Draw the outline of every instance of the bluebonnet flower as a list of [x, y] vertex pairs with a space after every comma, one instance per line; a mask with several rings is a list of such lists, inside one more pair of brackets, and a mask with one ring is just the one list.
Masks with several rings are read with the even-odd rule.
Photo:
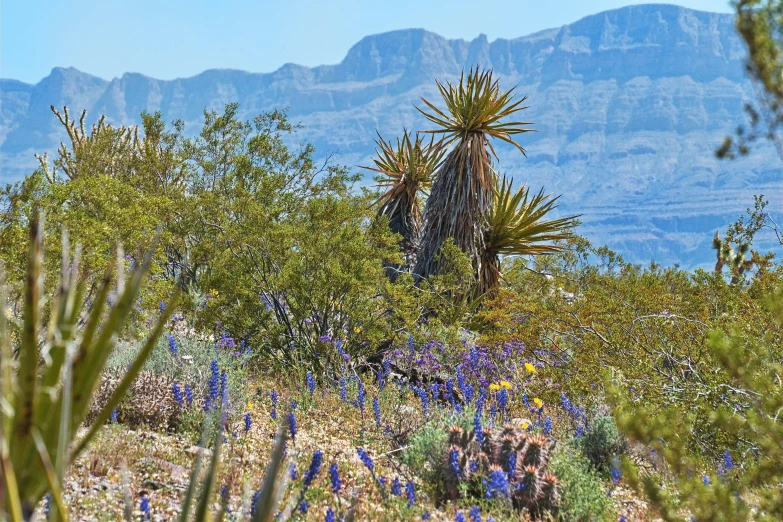
[[251, 428], [252, 424], [251, 414], [249, 412], [245, 414], [244, 419], [244, 429], [245, 433], [249, 432], [250, 428]]
[[309, 487], [314, 479], [316, 478], [320, 471], [323, 455], [320, 450], [316, 450], [313, 455], [310, 466], [304, 477], [303, 484], [307, 487]]
[[464, 392], [464, 396], [465, 402], [469, 404], [469, 403], [473, 402], [474, 392], [473, 385], [471, 384], [466, 384], [465, 387]]
[[299, 505], [298, 510], [301, 514], [305, 514], [308, 512], [309, 506], [309, 502], [305, 500], [306, 501], [302, 501]]
[[730, 452], [727, 448], [723, 454], [723, 463], [724, 467], [727, 471], [733, 468], [733, 460], [731, 456]]
[[363, 415], [365, 409], [366, 391], [360, 378], [357, 382], [358, 391], [357, 392], [357, 403]]
[[272, 390], [270, 394], [272, 406], [272, 411], [271, 409], [270, 415], [272, 419], [276, 419], [277, 415], [276, 414], [276, 408], [278, 401], [278, 396], [276, 390]]
[[517, 458], [517, 454], [514, 452], [510, 452], [508, 459], [508, 473], [510, 478], [513, 479], [515, 476]]
[[428, 413], [429, 400], [427, 392], [422, 388], [412, 385], [411, 388], [414, 392], [421, 400], [421, 406], [423, 414], [426, 417]]
[[574, 435], [578, 438], [582, 436], [583, 434], [583, 429], [582, 425], [578, 425], [576, 431], [576, 435]]
[[51, 509], [51, 494], [47, 494], [44, 498], [44, 511], [45, 519], [48, 520], [49, 518], [50, 513]]
[[338, 467], [336, 463], [332, 463], [330, 467], [329, 474], [330, 472], [330, 480], [333, 493], [338, 493], [341, 489], [341, 483], [339, 475]]
[[406, 496], [408, 502], [408, 506], [411, 507], [416, 501], [416, 494], [414, 485], [412, 481], [408, 481], [405, 488]]
[[455, 405], [454, 391], [454, 386], [453, 379], [448, 377], [446, 387], [447, 393], [447, 397], [453, 408]]
[[381, 427], [381, 413], [379, 405], [378, 397], [374, 397], [372, 402], [373, 406], [374, 415], [376, 424], [379, 427]]
[[295, 438], [297, 431], [297, 427], [295, 415], [293, 410], [293, 408], [289, 414], [289, 429], [292, 440], [295, 440]]
[[703, 479], [703, 483], [708, 486], [712, 484], [711, 483], [710, 479], [708, 475], [704, 475]]
[[479, 414], [478, 410], [474, 416], [474, 428], [476, 439], [479, 443], [479, 444], [483, 443], [484, 437], [481, 422], [480, 412]]
[[384, 380], [388, 378], [390, 376], [391, 372], [390, 364], [390, 360], [385, 358], [382, 363], [383, 367], [383, 372]]
[[180, 406], [183, 404], [183, 399], [180, 388], [179, 384], [175, 382], [175, 383], [172, 384], [172, 391], [175, 399]]
[[332, 508], [328, 508], [325, 517], [325, 522], [336, 522], [335, 513], [333, 509]]
[[615, 462], [610, 465], [610, 472], [613, 483], [617, 484], [619, 481], [622, 475], [621, 471], [616, 466], [616, 460], [615, 458]]
[[385, 487], [386, 485], [386, 478], [384, 477], [382, 477], [378, 479], [378, 483], [379, 482], [381, 486]]
[[461, 470], [459, 462], [459, 451], [456, 447], [452, 447], [449, 453], [449, 462], [452, 470], [457, 477], [461, 479]]
[[368, 469], [368, 470], [373, 471], [374, 469], [374, 464], [370, 456], [366, 452], [363, 448], [359, 448], [358, 451], [359, 458]]
[[455, 517], [455, 521], [458, 522], [466, 522], [464, 515], [462, 512], [458, 512]]
[[227, 513], [232, 513], [228, 506], [230, 499], [230, 493], [229, 488], [226, 484], [221, 486], [220, 494], [221, 504], [224, 506]]
[[470, 462], [470, 469], [471, 473], [475, 473], [478, 469], [478, 461], [476, 460], [474, 460]]
[[550, 435], [552, 431], [552, 421], [550, 417], [551, 416], [546, 416], [543, 428], [543, 431], [545, 435]]
[[224, 371], [221, 373], [220, 380], [220, 395], [221, 397], [225, 397], [227, 389], [227, 373], [228, 372]]
[[500, 496], [507, 497], [509, 494], [509, 484], [507, 475], [501, 468], [497, 468], [490, 471], [486, 480], [486, 488], [485, 498], [496, 498]]
[[164, 301], [160, 301], [159, 306], [159, 308], [161, 313], [165, 312], [166, 306]]
[[168, 338], [169, 349], [171, 354], [175, 356], [179, 355], [178, 354], [178, 347], [176, 339], [174, 335], [169, 335]]
[[151, 512], [149, 502], [147, 495], [142, 495], [140, 500], [140, 504], [139, 509], [142, 516], [142, 520], [151, 520]]
[[525, 407], [530, 407], [529, 400], [526, 393], [523, 393], [522, 396], [522, 400]]
[[111, 423], [117, 423], [118, 421], [118, 413], [116, 408], [114, 408], [111, 413], [110, 420]]
[[396, 496], [401, 496], [402, 494], [402, 486], [398, 478], [396, 476], [392, 482], [391, 493]]
[[430, 515], [428, 511], [424, 511], [422, 515], [422, 520], [430, 520]]
[[432, 383], [430, 387], [430, 391], [432, 395], [433, 399], [437, 403], [440, 396], [440, 387], [439, 383]]
[[507, 408], [508, 402], [508, 392], [506, 388], [502, 388], [497, 394], [497, 400], [498, 406], [501, 412], [505, 414]]
[[292, 463], [289, 467], [289, 472], [291, 480], [293, 481], [297, 480], [298, 476], [297, 470], [293, 464]]
[[461, 366], [457, 366], [457, 385], [460, 392], [467, 403], [471, 402], [468, 397], [464, 376], [461, 370]]
[[492, 425], [494, 425], [494, 419], [497, 414], [497, 409], [495, 404], [493, 402], [490, 407], [490, 415], [493, 420], [491, 424]]
[[315, 379], [311, 371], [306, 372], [306, 385], [310, 393], [311, 399], [313, 395], [316, 387], [316, 384]]
[[259, 490], [260, 491], [255, 491], [252, 496], [251, 503], [251, 517], [255, 514], [259, 500], [261, 495], [261, 491]]
[[347, 402], [347, 397], [346, 380], [344, 375], [341, 375], [339, 383], [340, 389], [340, 397], [343, 402]]
[[185, 386], [185, 398], [188, 406], [191, 406], [193, 402], [193, 395], [191, 386], [189, 384]]
[[481, 519], [480, 510], [478, 506], [473, 506], [469, 514], [471, 522], [481, 522]]
[[411, 358], [412, 360], [415, 356], [415, 352], [416, 353], [414, 341], [413, 336], [409, 334], [408, 341], [408, 345]]

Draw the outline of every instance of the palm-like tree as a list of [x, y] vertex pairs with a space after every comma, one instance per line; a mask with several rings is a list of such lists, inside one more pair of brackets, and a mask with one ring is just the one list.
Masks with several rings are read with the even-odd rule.
[[488, 226], [484, 236], [484, 249], [482, 254], [477, 289], [477, 295], [492, 294], [499, 288], [500, 276], [500, 255], [536, 255], [553, 253], [561, 251], [561, 247], [551, 242], [568, 238], [570, 229], [575, 225], [577, 216], [555, 219], [546, 219], [547, 215], [557, 207], [556, 202], [559, 198], [543, 194], [543, 189], [531, 197], [528, 187], [523, 185], [513, 194], [512, 189], [512, 182], [504, 177], [502, 181], [495, 181], [495, 199], [488, 216]]
[[402, 235], [401, 247], [409, 266], [414, 264], [421, 227], [422, 214], [418, 196], [420, 191], [426, 194], [431, 184], [431, 175], [444, 156], [444, 149], [442, 145], [431, 138], [428, 143], [423, 136], [412, 137], [406, 130], [401, 138], [396, 139], [396, 144], [385, 141], [379, 134], [376, 143], [376, 157], [372, 159], [376, 167], [362, 167], [380, 174], [376, 178], [379, 187], [386, 190], [375, 203], [379, 205], [378, 216], [387, 216], [391, 230]]
[[524, 154], [524, 149], [512, 140], [512, 135], [532, 131], [524, 126], [530, 123], [517, 121], [505, 122], [499, 121], [526, 108], [521, 105], [526, 98], [513, 101], [513, 90], [501, 92], [497, 81], [493, 80], [491, 71], [480, 71], [476, 69], [461, 77], [457, 85], [436, 83], [446, 105], [445, 113], [422, 97], [430, 112], [417, 108], [429, 121], [437, 125], [437, 129], [424, 131], [443, 135], [442, 146], [455, 145], [435, 173], [431, 191], [425, 209], [420, 249], [414, 271], [417, 276], [424, 278], [438, 273], [441, 245], [449, 238], [470, 257], [479, 273], [487, 218], [493, 200], [495, 175], [492, 168], [492, 158], [497, 156], [488, 138], [496, 138], [514, 145]]

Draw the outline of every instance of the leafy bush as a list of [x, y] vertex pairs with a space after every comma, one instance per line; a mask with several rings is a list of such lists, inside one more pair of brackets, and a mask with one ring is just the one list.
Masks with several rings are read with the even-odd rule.
[[[683, 511], [690, 512], [697, 520], [780, 520], [783, 516], [783, 468], [780, 464], [783, 459], [783, 391], [780, 378], [783, 367], [780, 356], [780, 344], [766, 331], [750, 337], [738, 328], [726, 333], [716, 329], [709, 336], [705, 345], [718, 364], [716, 371], [728, 383], [716, 398], [716, 408], [705, 418], [700, 418], [700, 412], [687, 412], [678, 404], [657, 411], [650, 407], [634, 404], [621, 390], [621, 383], [614, 383], [613, 394], [618, 404], [617, 417], [620, 428], [631, 437], [655, 449], [668, 467], [678, 494], [671, 494], [651, 477], [640, 478], [634, 466], [625, 462], [626, 476], [629, 483], [643, 490], [665, 520], [679, 520]], [[690, 437], [698, 420], [714, 432], [724, 434], [701, 453], [693, 453], [689, 447]], [[778, 290], [767, 306], [779, 323], [783, 323], [783, 290]], [[704, 467], [705, 456], [717, 464], [717, 472]]]
[[590, 521], [605, 522], [616, 520], [611, 498], [596, 472], [591, 469], [589, 461], [574, 448], [566, 446], [555, 453], [550, 464], [552, 471], [559, 479], [561, 486], [561, 495], [559, 517], [565, 521], [573, 521], [586, 522]]
[[597, 415], [589, 424], [589, 428], [582, 437], [575, 439], [582, 453], [594, 469], [602, 471], [609, 471], [612, 459], [625, 452], [625, 444], [613, 417], [609, 415]]

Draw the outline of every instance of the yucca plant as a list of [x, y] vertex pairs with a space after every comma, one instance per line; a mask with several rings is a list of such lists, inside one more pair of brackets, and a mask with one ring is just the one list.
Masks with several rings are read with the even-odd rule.
[[385, 141], [379, 134], [376, 143], [376, 156], [373, 160], [375, 167], [363, 167], [380, 174], [375, 178], [380, 188], [386, 191], [375, 201], [378, 206], [378, 216], [388, 216], [390, 229], [402, 236], [401, 247], [409, 266], [414, 265], [421, 226], [422, 215], [418, 192], [427, 193], [431, 184], [431, 175], [444, 156], [444, 149], [440, 142], [435, 142], [433, 136], [428, 143], [423, 136], [417, 135], [413, 137], [408, 131], [404, 131], [402, 138], [398, 138], [395, 145], [392, 141]]
[[500, 255], [537, 255], [559, 252], [563, 248], [551, 242], [568, 238], [570, 229], [574, 227], [577, 216], [555, 219], [546, 219], [547, 215], [557, 207], [556, 203], [559, 198], [543, 194], [543, 188], [537, 194], [530, 196], [529, 187], [523, 185], [516, 192], [512, 192], [512, 181], [505, 178], [495, 183], [495, 199], [488, 216], [488, 227], [485, 232], [484, 243], [477, 288], [478, 295], [491, 294], [499, 287], [500, 277]]
[[[61, 488], [69, 464], [83, 451], [109, 418], [147, 359], [176, 304], [180, 292], [175, 292], [135, 360], [85, 435], [76, 441], [76, 431], [82, 424], [110, 353], [128, 318], [150, 263], [152, 254], [147, 255], [142, 265], [131, 273], [128, 282], [124, 280], [123, 254], [119, 250], [115, 286], [112, 266], [99, 284], [88, 311], [84, 312], [81, 305], [85, 297], [85, 285], [78, 281], [79, 248], [73, 261], [70, 257], [67, 234], [63, 234], [62, 276], [51, 306], [46, 309], [42, 303], [43, 219], [32, 221], [30, 228], [29, 264], [27, 272], [21, 332], [18, 342], [13, 343], [5, 314], [0, 314], [0, 389], [2, 402], [0, 406], [0, 463], [2, 467], [0, 498], [0, 515], [14, 521], [29, 520], [36, 506], [46, 493], [50, 493], [53, 502], [50, 520], [68, 520]], [[42, 316], [49, 309], [48, 328], [41, 329]], [[5, 307], [4, 293], [0, 299]]]
[[[211, 419], [219, 421], [214, 423], [212, 452], [206, 474], [202, 473], [205, 455], [200, 453], [195, 461], [186, 493], [182, 503], [178, 520], [182, 522], [222, 522], [228, 510], [226, 505], [223, 501], [216, 512], [211, 511], [214, 503], [215, 490], [220, 464], [221, 449], [224, 437], [226, 419], [223, 413], [228, 401], [224, 400], [222, 409]], [[271, 522], [275, 520], [283, 522], [290, 517], [278, 512], [278, 508], [282, 494], [286, 486], [287, 474], [281, 473], [288, 431], [288, 415], [284, 415], [273, 446], [270, 460], [267, 466], [261, 488], [254, 497], [252, 512], [248, 518], [240, 518], [252, 522]], [[207, 440], [210, 430], [209, 418], [206, 423], [202, 439]], [[237, 520], [236, 515], [232, 519]]]
[[425, 132], [444, 135], [441, 143], [445, 147], [455, 144], [435, 173], [430, 194], [425, 207], [423, 227], [419, 253], [414, 272], [420, 279], [439, 273], [440, 247], [448, 238], [453, 238], [457, 246], [467, 254], [473, 263], [475, 270], [479, 272], [487, 218], [493, 201], [495, 176], [492, 166], [492, 157], [497, 158], [489, 138], [496, 138], [513, 145], [524, 154], [524, 149], [512, 139], [513, 135], [531, 131], [524, 127], [528, 122], [502, 120], [526, 108], [522, 104], [526, 98], [514, 101], [513, 90], [501, 91], [497, 81], [493, 79], [491, 71], [480, 71], [476, 69], [461, 77], [457, 85], [436, 83], [446, 106], [445, 111], [440, 110], [432, 103], [422, 98], [429, 111], [417, 108], [427, 119], [439, 127]]

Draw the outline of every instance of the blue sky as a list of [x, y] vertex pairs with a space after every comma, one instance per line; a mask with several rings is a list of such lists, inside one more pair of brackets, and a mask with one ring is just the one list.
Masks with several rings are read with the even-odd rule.
[[[472, 39], [483, 32], [491, 39], [518, 37], [543, 29], [562, 25], [603, 10], [647, 2], [631, 0], [449, 0], [319, 0], [0, 0], [0, 77], [36, 83], [56, 66], [71, 66], [107, 79], [129, 72], [138, 72], [161, 79], [192, 76], [208, 68], [231, 68], [259, 72], [271, 72], [288, 61], [309, 66], [339, 62], [350, 47], [363, 36], [402, 28], [421, 27], [450, 38]], [[710, 11], [730, 12], [729, 0], [676, 0], [669, 3]]]

